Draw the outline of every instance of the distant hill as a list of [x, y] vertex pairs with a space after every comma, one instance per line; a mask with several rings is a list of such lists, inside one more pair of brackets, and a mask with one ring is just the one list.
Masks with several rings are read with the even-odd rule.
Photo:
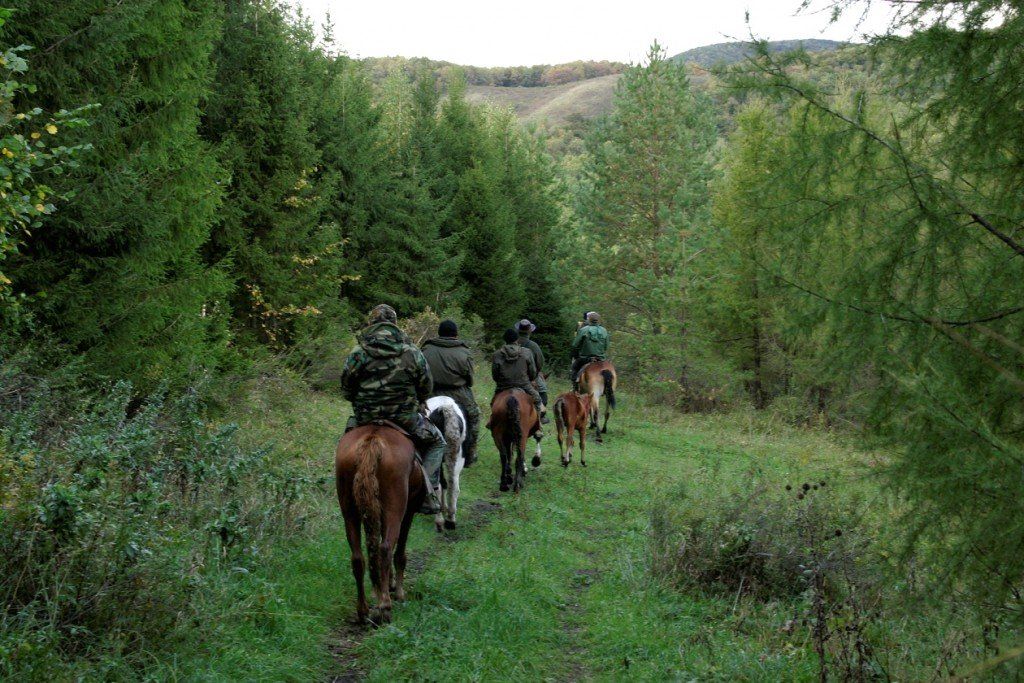
[[[610, 111], [615, 87], [619, 77], [618, 73], [588, 77], [576, 76], [577, 80], [550, 85], [536, 85], [529, 87], [504, 85], [501, 80], [494, 82], [495, 76], [506, 78], [505, 69], [483, 69], [472, 71], [475, 67], [458, 67], [471, 76], [466, 93], [471, 101], [488, 103], [501, 107], [510, 107], [522, 121], [546, 125], [550, 128], [559, 128], [580, 120], [598, 117]], [[750, 42], [732, 42], [698, 47], [676, 55], [673, 59], [689, 64], [690, 80], [696, 88], [709, 87], [714, 80], [707, 71], [711, 66], [736, 63], [750, 55], [753, 49]], [[849, 68], [865, 59], [863, 47], [835, 41], [818, 39], [771, 41], [768, 48], [773, 52], [783, 52], [802, 48], [808, 52], [819, 53], [818, 59], [829, 60], [837, 68]], [[600, 63], [617, 71], [621, 65], [611, 63]], [[383, 60], [369, 63], [371, 67], [382, 68]]]
[[[695, 64], [707, 68], [718, 65], [727, 65], [739, 62], [754, 54], [753, 42], [724, 42], [691, 49], [674, 56], [672, 60]], [[774, 53], [791, 51], [803, 48], [808, 53], [834, 51], [848, 45], [848, 43], [821, 39], [798, 39], [794, 40], [770, 41], [768, 45], [769, 51]]]

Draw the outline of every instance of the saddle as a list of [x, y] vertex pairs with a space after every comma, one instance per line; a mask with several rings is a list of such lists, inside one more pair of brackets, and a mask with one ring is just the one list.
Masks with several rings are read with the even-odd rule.
[[401, 426], [387, 419], [378, 418], [369, 421], [363, 424], [370, 424], [392, 428], [411, 440], [414, 440], [411, 434]]

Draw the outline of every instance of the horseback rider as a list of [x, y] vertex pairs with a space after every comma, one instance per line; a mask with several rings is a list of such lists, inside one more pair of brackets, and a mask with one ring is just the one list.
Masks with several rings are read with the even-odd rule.
[[575, 388], [579, 374], [583, 367], [594, 360], [603, 360], [607, 358], [610, 340], [608, 331], [600, 323], [600, 317], [598, 312], [587, 312], [586, 323], [578, 331], [572, 345], [572, 361], [571, 378]]
[[467, 432], [465, 443], [465, 467], [471, 466], [477, 459], [477, 447], [480, 417], [480, 410], [472, 391], [474, 370], [471, 350], [465, 341], [458, 339], [458, 327], [453, 320], [444, 320], [439, 325], [436, 338], [425, 341], [422, 350], [434, 382], [433, 395], [441, 395], [451, 397], [458, 405], [466, 418]]
[[[529, 349], [533, 354], [537, 369], [537, 376], [535, 381], [535, 385], [540, 396], [543, 404], [546, 407], [548, 403], [548, 389], [543, 372], [544, 360], [544, 355], [539, 345], [530, 338], [530, 334], [536, 330], [536, 326], [527, 319], [521, 319], [517, 325], [517, 328], [519, 336], [518, 341], [519, 345]], [[549, 423], [548, 419], [545, 415], [542, 422]]]
[[346, 360], [341, 378], [342, 393], [352, 404], [354, 413], [347, 423], [346, 432], [355, 427], [371, 423], [391, 423], [408, 434], [422, 458], [422, 466], [429, 485], [426, 498], [419, 512], [433, 515], [439, 511], [440, 469], [446, 443], [442, 434], [424, 415], [423, 405], [431, 394], [432, 380], [429, 368], [423, 355], [397, 325], [397, 315], [392, 307], [382, 304], [372, 308], [367, 320], [368, 326], [359, 333], [356, 346]]
[[[538, 415], [543, 420], [545, 409], [540, 394], [532, 384], [538, 374], [536, 361], [531, 350], [519, 344], [519, 332], [514, 328], [509, 328], [503, 335], [504, 345], [495, 352], [492, 359], [492, 377], [496, 384], [495, 394], [510, 389], [521, 389], [529, 395], [535, 405]], [[543, 435], [539, 428], [535, 436], [539, 438]]]

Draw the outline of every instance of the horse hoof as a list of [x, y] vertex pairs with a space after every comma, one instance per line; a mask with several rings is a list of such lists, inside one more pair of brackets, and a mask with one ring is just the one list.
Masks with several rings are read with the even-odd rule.
[[451, 530], [456, 528], [456, 523], [455, 521], [445, 520], [444, 523], [444, 528], [447, 529]]
[[531, 463], [532, 467], [536, 468], [540, 466], [541, 464], [541, 457], [536, 455], [532, 457]]
[[506, 492], [510, 490], [510, 486], [506, 483], [502, 483], [499, 487], [499, 491]]
[[581, 466], [586, 467], [587, 465], [585, 461], [581, 461]]
[[561, 463], [564, 468], [567, 468], [569, 465], [570, 464], [568, 460], [563, 460]]
[[447, 528], [447, 522], [441, 523], [439, 523], [435, 522], [435, 528], [438, 534], [443, 532], [443, 528]]

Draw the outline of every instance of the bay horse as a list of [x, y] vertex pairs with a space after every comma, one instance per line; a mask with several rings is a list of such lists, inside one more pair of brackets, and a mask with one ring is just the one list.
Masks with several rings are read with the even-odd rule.
[[[561, 394], [555, 401], [553, 408], [562, 465], [566, 468], [570, 464], [574, 442], [574, 431], [578, 433], [580, 446], [580, 462], [582, 466], [586, 467], [585, 454], [586, 432], [591, 416], [591, 395], [582, 395], [572, 391]], [[562, 447], [564, 442], [568, 448]]]
[[442, 510], [434, 517], [437, 531], [456, 528], [456, 515], [457, 501], [460, 491], [460, 476], [465, 464], [463, 445], [467, 432], [467, 423], [462, 411], [454, 400], [447, 396], [435, 396], [427, 400], [428, 419], [441, 431], [445, 438], [446, 446], [442, 466], [442, 483], [443, 491], [441, 497]]
[[[533, 435], [537, 442], [535, 454], [532, 459], [533, 468], [541, 465], [541, 452], [540, 439], [536, 434], [540, 427], [539, 417], [532, 400], [527, 393], [519, 389], [511, 389], [497, 393], [492, 400], [490, 417], [487, 424], [501, 459], [501, 474], [499, 487], [501, 491], [513, 490], [518, 493], [523, 487], [526, 473], [525, 454], [528, 438]], [[513, 453], [515, 458], [513, 475]]]
[[[389, 623], [391, 619], [392, 602], [389, 587], [394, 582], [396, 601], [404, 600], [404, 575], [407, 562], [406, 544], [411, 523], [425, 496], [427, 484], [421, 467], [416, 463], [413, 442], [399, 430], [384, 424], [370, 424], [355, 428], [342, 437], [336, 450], [335, 467], [337, 493], [345, 524], [346, 534], [351, 553], [351, 564], [357, 587], [357, 619], [364, 624], [368, 617], [375, 624]], [[364, 557], [361, 545], [361, 532], [366, 535], [366, 555], [369, 562], [369, 572], [377, 605], [371, 615], [364, 589]]]
[[[595, 434], [597, 442], [603, 442], [602, 433], [606, 433], [609, 416], [616, 403], [615, 390], [617, 383], [617, 375], [613, 364], [606, 360], [595, 360], [585, 366], [581, 371], [578, 378], [579, 393], [591, 396], [591, 427], [595, 428]], [[605, 408], [603, 428], [598, 429], [601, 397], [605, 396], [607, 400]]]

